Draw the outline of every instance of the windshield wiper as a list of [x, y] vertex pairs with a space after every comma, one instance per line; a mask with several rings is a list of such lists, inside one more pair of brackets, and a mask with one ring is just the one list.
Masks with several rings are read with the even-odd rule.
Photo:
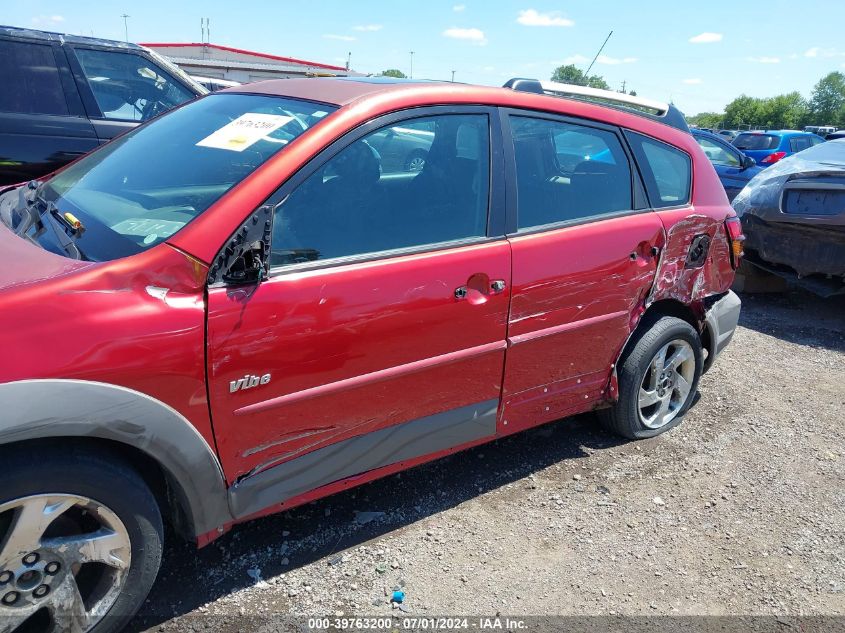
[[[68, 255], [79, 260], [86, 259], [75, 243], [73, 235], [78, 235], [82, 233], [81, 225], [74, 226], [64, 218], [54, 203], [45, 199], [42, 194], [44, 182], [34, 180], [19, 189], [19, 200], [17, 211], [23, 214], [18, 221], [12, 228], [17, 235], [26, 239], [29, 231], [35, 226], [38, 231], [38, 225], [45, 229], [48, 223], [55, 236], [57, 242]], [[44, 221], [45, 216], [49, 219]]]

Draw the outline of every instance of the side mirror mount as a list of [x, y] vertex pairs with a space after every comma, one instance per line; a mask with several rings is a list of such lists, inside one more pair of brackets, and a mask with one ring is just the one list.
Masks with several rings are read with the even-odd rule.
[[241, 252], [231, 262], [229, 266], [222, 276], [222, 280], [228, 285], [249, 284], [256, 284], [266, 278], [267, 265], [266, 267], [267, 251], [264, 242], [259, 240], [245, 245]]
[[269, 271], [270, 243], [272, 232], [273, 208], [268, 205], [260, 208], [247, 219], [222, 247], [211, 266], [208, 277], [208, 284], [245, 285], [255, 285], [266, 279]]

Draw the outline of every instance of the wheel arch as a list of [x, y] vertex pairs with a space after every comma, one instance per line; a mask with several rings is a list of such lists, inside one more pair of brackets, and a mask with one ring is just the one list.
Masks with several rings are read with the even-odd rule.
[[164, 512], [168, 511], [177, 529], [190, 538], [201, 537], [232, 523], [225, 482], [219, 462], [211, 447], [187, 419], [167, 405], [143, 393], [110, 384], [76, 380], [25, 380], [0, 385], [0, 451], [14, 450], [16, 446], [44, 443], [60, 446], [80, 446], [115, 454], [135, 467], [157, 496]]
[[668, 298], [657, 301], [650, 304], [640, 318], [636, 326], [632, 331], [621, 352], [617, 364], [623, 362], [626, 354], [635, 343], [639, 335], [661, 317], [669, 316], [678, 318], [688, 323], [700, 334], [703, 347], [708, 350], [708, 356], [711, 348], [707, 337], [703, 331], [705, 324], [703, 313], [699, 316], [698, 311], [692, 307], [677, 300]]

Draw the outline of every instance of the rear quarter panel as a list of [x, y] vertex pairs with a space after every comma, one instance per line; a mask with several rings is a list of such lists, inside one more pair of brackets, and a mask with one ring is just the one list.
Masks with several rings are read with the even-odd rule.
[[[703, 318], [703, 306], [700, 302], [707, 296], [727, 292], [733, 282], [735, 272], [731, 264], [728, 240], [724, 221], [734, 213], [723, 187], [712, 165], [694, 139], [690, 136], [690, 143], [680, 142], [674, 143], [690, 154], [693, 160], [693, 170], [691, 204], [683, 207], [657, 210], [666, 231], [666, 242], [661, 255], [655, 282], [649, 302], [672, 299], [689, 306], [699, 318]], [[696, 268], [686, 268], [686, 260], [692, 240], [701, 233], [711, 237], [709, 252], [704, 265]]]

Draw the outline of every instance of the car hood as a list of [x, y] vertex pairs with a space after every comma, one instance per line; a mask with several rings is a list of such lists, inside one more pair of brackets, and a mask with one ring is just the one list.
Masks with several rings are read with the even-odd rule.
[[29, 242], [13, 233], [5, 224], [0, 223], [0, 293], [42, 281], [71, 274], [94, 265], [95, 263], [75, 260], [57, 255]]

